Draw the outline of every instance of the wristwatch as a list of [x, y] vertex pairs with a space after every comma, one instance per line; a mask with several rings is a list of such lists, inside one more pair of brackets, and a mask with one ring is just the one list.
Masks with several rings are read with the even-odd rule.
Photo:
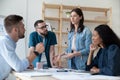
[[39, 54], [39, 52], [35, 51], [33, 51], [36, 56], [40, 55]]

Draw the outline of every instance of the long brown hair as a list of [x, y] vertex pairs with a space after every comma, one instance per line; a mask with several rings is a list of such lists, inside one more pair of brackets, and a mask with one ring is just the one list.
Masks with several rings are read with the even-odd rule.
[[[77, 31], [78, 33], [82, 32], [84, 28], [84, 23], [83, 25], [84, 21], [84, 16], [82, 10], [79, 8], [75, 8], [70, 12], [73, 13], [71, 12], [75, 12], [80, 16], [82, 16], [82, 18], [79, 22], [78, 30]], [[75, 26], [71, 23], [70, 24], [70, 29], [71, 27], [70, 32], [73, 32], [75, 30]]]

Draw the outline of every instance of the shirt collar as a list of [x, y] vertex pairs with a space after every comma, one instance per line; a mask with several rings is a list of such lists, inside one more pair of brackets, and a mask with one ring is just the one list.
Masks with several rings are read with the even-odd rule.
[[11, 41], [14, 46], [15, 48], [16, 46], [16, 42], [7, 34], [4, 36]]

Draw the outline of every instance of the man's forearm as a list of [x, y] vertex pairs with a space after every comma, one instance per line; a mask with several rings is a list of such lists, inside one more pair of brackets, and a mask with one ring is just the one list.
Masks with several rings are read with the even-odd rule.
[[53, 59], [54, 61], [55, 51], [53, 44], [51, 47], [50, 45], [50, 61], [52, 68], [54, 66]]
[[36, 57], [35, 53], [33, 51], [32, 54], [31, 52], [27, 58], [28, 59], [30, 64], [32, 63], [32, 62]]

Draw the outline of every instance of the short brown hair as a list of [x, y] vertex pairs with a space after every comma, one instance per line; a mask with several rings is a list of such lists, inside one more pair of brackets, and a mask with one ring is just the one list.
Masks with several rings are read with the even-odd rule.
[[41, 20], [37, 20], [34, 24], [34, 27], [38, 26], [38, 23], [43, 23], [45, 21]]
[[13, 27], [13, 25], [15, 25], [19, 23], [19, 22], [23, 20], [23, 17], [18, 15], [10, 15], [6, 17], [4, 21], [4, 25], [7, 32], [10, 33]]

